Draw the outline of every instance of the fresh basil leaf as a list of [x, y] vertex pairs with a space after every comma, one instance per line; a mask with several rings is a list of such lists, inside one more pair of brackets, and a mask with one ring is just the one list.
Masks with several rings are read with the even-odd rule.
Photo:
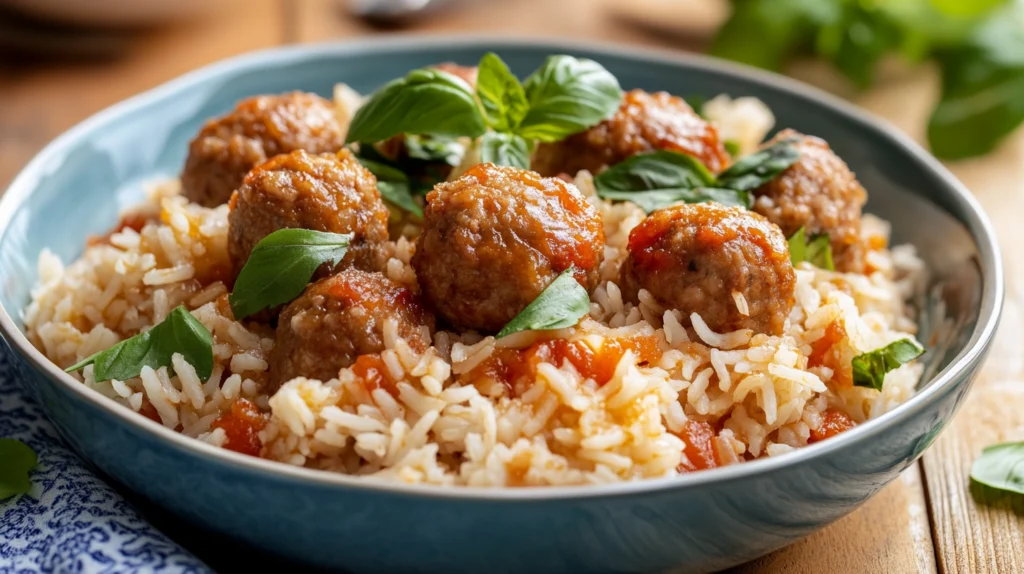
[[803, 261], [807, 261], [819, 268], [831, 271], [835, 270], [832, 254], [829, 234], [819, 234], [807, 240], [805, 228], [801, 226], [788, 240], [791, 261], [794, 266]]
[[272, 233], [257, 243], [235, 281], [234, 288], [229, 297], [229, 302], [236, 319], [241, 319], [266, 308], [289, 302], [301, 294], [315, 271], [325, 263], [336, 265], [345, 257], [352, 234], [339, 234], [303, 229], [282, 229]]
[[485, 131], [484, 121], [471, 88], [462, 80], [448, 73], [433, 69], [419, 69], [411, 72], [403, 78], [392, 81], [373, 94], [356, 113], [348, 129], [346, 142], [378, 142], [402, 133], [478, 137]]
[[741, 150], [740, 143], [736, 140], [728, 139], [723, 142], [724, 147], [730, 157], [735, 158], [739, 156]]
[[126, 339], [67, 368], [66, 373], [78, 370], [90, 364], [94, 364], [93, 375], [97, 382], [115, 379], [123, 381], [138, 376], [146, 365], [154, 369], [171, 366], [173, 353], [179, 353], [194, 368], [198, 377], [202, 380], [208, 379], [213, 371], [212, 334], [182, 306], [177, 306], [163, 321], [147, 331]]
[[575, 268], [569, 268], [556, 277], [539, 295], [507, 324], [501, 330], [495, 337], [499, 339], [514, 333], [526, 330], [551, 330], [575, 326], [590, 310], [590, 300], [587, 290], [578, 283], [574, 276]]
[[476, 90], [483, 112], [484, 119], [495, 131], [514, 131], [530, 108], [524, 88], [502, 60], [495, 53], [489, 52], [482, 57], [479, 63]]
[[497, 132], [487, 132], [480, 140], [480, 146], [481, 162], [487, 162], [499, 165], [517, 167], [521, 169], [530, 169], [530, 142], [517, 135]]
[[710, 50], [713, 55], [772, 70], [781, 70], [787, 59], [812, 42], [816, 29], [839, 20], [841, 13], [842, 3], [836, 0], [745, 0], [732, 3], [732, 13], [729, 19], [719, 30]]
[[984, 485], [1004, 491], [1020, 494], [1024, 494], [1024, 442], [1010, 442], [991, 446], [984, 448], [980, 456], [973, 464], [970, 473], [971, 479]]
[[457, 166], [461, 161], [465, 153], [465, 146], [456, 138], [444, 136], [431, 136], [410, 134], [405, 136], [405, 146], [407, 154], [410, 158], [426, 162], [440, 162], [452, 166]]
[[0, 438], [0, 502], [15, 495], [28, 493], [32, 487], [29, 478], [29, 474], [36, 466], [38, 462], [38, 457], [31, 447], [18, 440], [6, 438]]
[[698, 160], [686, 154], [668, 150], [660, 150], [652, 152], [635, 155], [622, 162], [607, 169], [594, 177], [595, 188], [599, 191], [637, 191], [683, 189], [690, 189], [715, 186], [716, 182], [714, 175]]
[[607, 190], [597, 189], [597, 195], [603, 199], [614, 201], [626, 201], [634, 203], [648, 214], [660, 209], [679, 203], [700, 203], [710, 201], [718, 202], [725, 205], [749, 208], [752, 200], [749, 192], [735, 190], [712, 188], [699, 188], [695, 189], [666, 189], [635, 192]]
[[1008, 12], [1000, 11], [988, 22], [978, 28], [966, 46], [939, 52], [938, 59], [942, 73], [940, 101], [933, 112], [928, 125], [928, 139], [933, 153], [944, 159], [960, 159], [986, 153], [992, 150], [1024, 121], [1024, 8]]
[[852, 361], [854, 385], [881, 390], [887, 373], [917, 358], [925, 352], [924, 348], [911, 339], [905, 338], [891, 343], [881, 348], [855, 356]]
[[593, 126], [614, 114], [618, 108], [622, 98], [622, 92], [616, 78], [598, 63], [587, 59], [579, 59], [564, 55], [550, 56], [543, 65], [526, 79], [524, 87], [529, 104], [529, 109], [516, 131], [521, 137], [547, 142], [557, 141]]
[[725, 188], [741, 190], [753, 190], [773, 179], [796, 162], [801, 154], [794, 144], [799, 140], [795, 137], [785, 139], [775, 143], [768, 147], [739, 159], [727, 169], [718, 175], [718, 185]]
[[359, 162], [377, 178], [377, 187], [383, 199], [388, 203], [418, 217], [422, 217], [423, 213], [422, 209], [413, 198], [409, 179], [404, 172], [397, 168], [387, 164], [365, 158], [359, 157]]

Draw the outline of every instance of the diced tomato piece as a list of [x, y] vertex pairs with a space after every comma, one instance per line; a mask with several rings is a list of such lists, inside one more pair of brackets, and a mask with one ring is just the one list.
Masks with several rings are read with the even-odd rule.
[[687, 472], [714, 468], [720, 465], [714, 446], [714, 428], [707, 422], [691, 420], [687, 422], [682, 432], [677, 435], [682, 439], [685, 445], [683, 452], [687, 460], [679, 465], [678, 472]]
[[266, 426], [266, 418], [252, 402], [245, 399], [238, 399], [232, 405], [229, 411], [223, 414], [212, 423], [211, 427], [223, 429], [227, 438], [225, 448], [244, 454], [258, 457], [262, 449], [262, 443], [257, 433]]
[[821, 441], [839, 434], [856, 426], [856, 423], [846, 414], [838, 410], [832, 409], [828, 409], [823, 414], [823, 421], [819, 429], [811, 431], [809, 442], [812, 443]]
[[389, 372], [384, 362], [380, 356], [376, 354], [368, 354], [357, 357], [355, 364], [351, 367], [354, 373], [363, 380], [364, 385], [368, 392], [378, 389], [383, 389], [393, 397], [397, 397], [399, 393], [395, 382], [391, 377]]

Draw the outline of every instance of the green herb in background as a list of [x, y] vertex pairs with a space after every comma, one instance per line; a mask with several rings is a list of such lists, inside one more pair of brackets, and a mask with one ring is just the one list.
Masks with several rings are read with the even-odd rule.
[[138, 376], [146, 365], [154, 369], [172, 366], [172, 355], [179, 352], [194, 369], [201, 380], [209, 379], [213, 369], [212, 334], [182, 306], [177, 306], [163, 321], [147, 331], [126, 339], [67, 368], [65, 372], [73, 372], [93, 363], [93, 376], [97, 382], [115, 379], [123, 381]]
[[808, 239], [804, 228], [800, 227], [788, 240], [788, 244], [791, 261], [794, 266], [801, 262], [806, 261], [819, 268], [831, 271], [835, 270], [828, 234], [821, 234]]
[[352, 234], [339, 234], [302, 229], [281, 229], [270, 234], [257, 243], [236, 279], [229, 301], [234, 316], [238, 321], [263, 309], [290, 302], [302, 293], [316, 270], [325, 263], [336, 265], [345, 257]]
[[973, 464], [970, 473], [971, 479], [984, 485], [1004, 491], [1020, 494], [1024, 494], [1024, 442], [998, 444], [987, 447], [983, 450], [981, 455]]
[[530, 169], [530, 153], [532, 146], [532, 142], [514, 134], [498, 132], [487, 132], [480, 140], [480, 157], [482, 162], [489, 162], [498, 165], [512, 166], [524, 169]]
[[394, 166], [362, 157], [358, 157], [359, 162], [377, 178], [377, 187], [383, 199], [387, 202], [419, 217], [423, 215], [422, 207], [416, 202], [412, 195], [410, 182], [408, 176], [401, 170]]
[[942, 76], [941, 96], [928, 125], [928, 139], [934, 154], [945, 159], [958, 159], [983, 154], [993, 149], [1008, 134], [1024, 122], [1024, 0], [906, 0], [881, 2], [866, 0], [733, 0], [733, 14], [718, 34], [711, 50], [712, 54], [765, 68], [780, 71], [792, 56], [815, 55], [830, 61], [860, 89], [872, 86], [879, 61], [891, 53], [913, 62], [936, 60]]
[[0, 438], [0, 502], [13, 496], [29, 492], [31, 485], [29, 478], [30, 471], [36, 467], [38, 460], [36, 453], [28, 446], [19, 440], [4, 438]]
[[442, 136], [424, 136], [413, 134], [405, 135], [405, 149], [410, 159], [426, 162], [440, 162], [454, 167], [460, 163], [465, 152], [465, 146], [457, 138]]
[[898, 340], [881, 348], [855, 356], [852, 361], [854, 385], [881, 390], [887, 373], [917, 358], [925, 352], [924, 348], [911, 339], [907, 338]]
[[582, 317], [588, 313], [590, 308], [590, 299], [586, 289], [582, 287], [574, 277], [575, 269], [570, 267], [557, 277], [526, 307], [518, 314], [496, 335], [497, 339], [525, 330], [551, 330], [575, 326]]

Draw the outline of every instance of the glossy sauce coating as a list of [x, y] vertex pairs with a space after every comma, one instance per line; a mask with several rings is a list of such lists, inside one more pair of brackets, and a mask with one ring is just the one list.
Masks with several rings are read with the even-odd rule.
[[572, 135], [559, 142], [542, 144], [537, 147], [532, 168], [544, 175], [553, 176], [563, 173], [574, 175], [583, 168], [595, 174], [604, 167], [616, 164], [634, 155], [661, 149], [674, 150], [697, 158], [713, 172], [719, 172], [729, 164], [729, 156], [720, 139], [716, 128], [702, 118], [681, 98], [664, 92], [648, 93], [641, 90], [633, 90], [626, 93], [618, 111], [610, 118], [583, 132]]
[[[389, 211], [380, 198], [374, 176], [347, 150], [316, 155], [301, 150], [281, 155], [253, 169], [230, 201], [228, 250], [236, 273], [242, 268], [256, 244], [272, 232], [287, 228], [299, 228], [328, 232], [353, 234], [348, 251], [339, 268], [353, 266], [365, 270], [381, 270], [386, 262]], [[324, 268], [319, 275], [324, 277], [329, 270]]]
[[[761, 333], [782, 334], [787, 317], [794, 304], [795, 273], [789, 258], [788, 245], [779, 228], [758, 214], [712, 202], [671, 207], [654, 212], [631, 232], [628, 244], [629, 254], [622, 267], [620, 283], [625, 297], [635, 301], [639, 290], [645, 289], [667, 308], [681, 310], [685, 322], [696, 311], [713, 331], [724, 332], [745, 328]], [[739, 307], [734, 292], [743, 296], [749, 309], [745, 316]]]
[[434, 322], [432, 315], [423, 308], [415, 294], [378, 273], [369, 273], [353, 269], [347, 269], [312, 284], [282, 311], [277, 328], [274, 347], [270, 356], [270, 379], [272, 390], [284, 382], [298, 376], [326, 380], [337, 377], [339, 369], [353, 365], [360, 355], [375, 354], [385, 350], [383, 331], [385, 321], [389, 318], [397, 319], [398, 334], [420, 352], [430, 344], [429, 336], [421, 327], [433, 332]]
[[189, 153], [181, 178], [183, 194], [191, 201], [209, 208], [226, 203], [252, 168], [279, 154], [301, 149], [314, 153], [333, 152], [344, 146], [344, 130], [338, 121], [332, 103], [318, 95], [302, 92], [293, 92], [279, 95], [263, 95], [242, 100], [231, 113], [207, 122], [190, 144]]
[[531, 302], [564, 270], [575, 266], [577, 281], [589, 291], [596, 285], [604, 248], [603, 218], [572, 185], [558, 179], [542, 178], [535, 172], [480, 163], [457, 180], [439, 184], [428, 194], [423, 227], [412, 262], [425, 300], [446, 322], [461, 328], [495, 333]]
[[798, 138], [797, 148], [800, 152], [800, 159], [780, 175], [754, 191], [755, 201], [753, 209], [779, 226], [788, 238], [803, 226], [808, 236], [828, 233], [837, 270], [847, 272], [863, 272], [865, 246], [860, 234], [862, 209], [867, 199], [866, 191], [846, 164], [833, 152], [824, 140], [785, 129], [765, 145], [791, 137]]

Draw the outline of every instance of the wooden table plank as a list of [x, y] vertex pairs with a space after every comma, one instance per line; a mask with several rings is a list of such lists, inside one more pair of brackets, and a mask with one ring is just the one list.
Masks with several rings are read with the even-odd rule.
[[131, 40], [125, 53], [112, 60], [92, 61], [37, 61], [10, 54], [0, 55], [0, 191], [4, 188], [17, 171], [46, 143], [74, 124], [109, 105], [201, 66], [226, 57], [284, 42], [281, 0], [246, 0], [244, 11], [229, 4], [202, 17], [166, 27], [147, 30]]
[[[801, 542], [734, 570], [746, 574], [765, 572], [798, 572], [840, 574], [868, 572], [934, 572], [936, 565], [923, 488], [916, 465], [854, 513]], [[518, 0], [508, 1], [466, 0], [449, 10], [417, 22], [407, 30], [414, 32], [488, 32], [609, 41], [665, 47], [682, 45], [677, 36], [674, 43], [667, 43], [667, 37], [640, 28], [622, 25], [620, 15], [624, 12], [619, 5], [614, 12], [601, 10], [602, 3], [588, 0]], [[300, 0], [294, 4], [297, 42], [308, 42], [343, 39], [370, 34], [373, 29], [347, 15], [334, 0]], [[692, 10], [700, 9], [700, 3], [687, 0]], [[644, 0], [644, 6], [651, 6], [658, 0]], [[690, 28], [688, 38], [701, 35]]]

